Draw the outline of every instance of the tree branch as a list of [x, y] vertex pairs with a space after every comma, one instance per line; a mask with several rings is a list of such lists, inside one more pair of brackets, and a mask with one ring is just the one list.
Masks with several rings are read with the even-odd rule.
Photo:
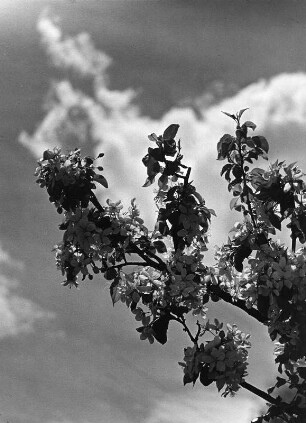
[[254, 318], [261, 323], [266, 324], [267, 322], [266, 318], [262, 315], [260, 314], [258, 310], [254, 308], [250, 308], [246, 307], [246, 304], [244, 300], [238, 299], [233, 298], [230, 294], [224, 291], [217, 285], [210, 284], [208, 287], [208, 293], [212, 293], [216, 294], [219, 298], [230, 304], [239, 308], [244, 311], [249, 315]]
[[254, 394], [260, 397], [270, 403], [275, 405], [279, 404], [279, 401], [265, 392], [245, 381], [244, 381], [240, 383], [240, 386], [248, 390]]
[[[148, 251], [144, 251], [139, 248], [135, 243], [131, 242], [130, 242], [129, 246], [131, 247], [132, 252], [136, 253], [142, 258], [146, 261], [147, 265], [148, 265], [158, 270], [162, 271], [167, 269], [165, 262], [155, 255], [155, 254]], [[150, 259], [151, 256], [154, 260]]]
[[184, 187], [186, 187], [188, 183], [191, 171], [191, 167], [188, 167], [186, 174], [184, 178], [185, 178], [184, 183]]
[[91, 191], [90, 201], [91, 201], [93, 205], [97, 208], [98, 211], [103, 212], [105, 211], [103, 207], [101, 205], [94, 193]]
[[109, 267], [108, 266], [106, 270], [115, 269], [120, 269], [121, 267], [128, 266], [146, 266], [148, 265], [147, 262], [130, 262], [126, 261], [126, 262], [115, 265]]

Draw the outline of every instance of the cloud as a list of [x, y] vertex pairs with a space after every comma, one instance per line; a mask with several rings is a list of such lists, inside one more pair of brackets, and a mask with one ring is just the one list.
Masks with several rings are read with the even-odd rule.
[[41, 35], [42, 42], [45, 47], [47, 52], [55, 65], [59, 67], [72, 70], [83, 76], [89, 76], [102, 75], [111, 62], [111, 59], [104, 53], [96, 49], [89, 36], [87, 33], [82, 33], [72, 38], [69, 37], [63, 38], [62, 32], [54, 20], [48, 17], [47, 12], [44, 12], [38, 21], [37, 25], [37, 29]]
[[4, 275], [4, 268], [5, 264], [9, 269], [21, 270], [25, 267], [23, 263], [11, 257], [9, 253], [5, 251], [0, 242], [0, 263], [2, 264], [2, 268], [0, 272], [0, 319], [1, 323], [0, 328], [0, 339], [9, 336], [14, 336], [23, 333], [27, 333], [33, 331], [35, 322], [42, 320], [48, 320], [54, 318], [56, 314], [42, 310], [38, 305], [37, 305], [31, 301], [18, 295], [14, 292], [19, 285], [18, 281]]
[[6, 251], [5, 250], [0, 241], [0, 265], [2, 262], [2, 264], [19, 269], [23, 269], [24, 267], [24, 263], [16, 259], [13, 259], [10, 254]]
[[46, 104], [47, 112], [43, 120], [38, 127], [34, 135], [30, 136], [23, 131], [20, 135], [19, 140], [25, 146], [37, 157], [41, 156], [44, 150], [56, 146], [63, 146], [66, 150], [71, 145], [83, 147], [85, 143], [90, 143], [93, 133], [93, 124], [96, 116], [103, 118], [103, 110], [93, 99], [74, 89], [69, 81], [62, 81], [57, 83], [52, 84], [49, 91]]
[[[91, 78], [93, 90], [92, 96], [76, 88], [67, 80], [53, 83], [49, 95], [49, 101], [47, 113], [32, 135], [23, 132], [18, 140], [37, 157], [41, 156], [44, 149], [59, 145], [65, 149], [77, 147], [91, 148], [94, 154], [104, 152], [105, 156], [103, 164], [110, 188], [103, 195], [114, 200], [122, 199], [126, 206], [131, 198], [136, 197], [148, 225], [153, 226], [155, 216], [152, 212], [153, 193], [151, 188], [141, 188], [147, 175], [141, 160], [150, 144], [146, 135], [155, 132], [159, 134], [171, 123], [180, 123], [179, 135], [182, 141], [185, 162], [192, 167], [192, 177], [206, 200], [208, 207], [215, 208], [219, 218], [212, 244], [220, 244], [234, 217], [229, 217], [229, 198], [225, 182], [219, 177], [223, 163], [216, 161], [216, 145], [223, 133], [233, 133], [234, 125], [221, 111], [234, 112], [242, 108], [249, 107], [250, 111], [245, 112], [246, 119], [254, 121], [258, 126], [256, 133], [265, 134], [272, 142], [272, 157], [289, 158], [294, 160], [294, 153], [303, 145], [306, 134], [306, 73], [279, 74], [268, 80], [262, 80], [255, 82], [226, 98], [221, 98], [220, 92], [227, 92], [223, 86], [213, 88], [214, 100], [207, 99], [210, 93], [204, 93], [202, 99], [194, 99], [197, 105], [198, 113], [190, 106], [172, 108], [159, 119], [153, 119], [142, 115], [140, 108], [135, 104], [136, 93], [131, 89], [121, 91], [108, 88], [108, 76], [106, 72], [111, 61], [106, 55], [95, 48], [88, 34], [81, 34], [73, 38], [63, 37], [62, 32], [56, 22], [44, 14], [40, 19], [37, 26], [48, 54], [55, 66], [65, 69], [71, 69], [81, 75]], [[288, 139], [295, 144], [295, 148], [288, 149]]]
[[0, 339], [9, 336], [15, 336], [24, 333], [28, 333], [34, 331], [34, 324], [38, 321], [43, 321], [51, 319], [55, 317], [54, 313], [48, 312], [43, 310], [36, 304], [31, 301], [16, 294], [14, 292], [19, 285], [17, 281], [0, 274], [0, 319], [1, 323], [0, 328]]
[[[205, 390], [199, 389], [194, 392], [175, 395], [166, 395], [161, 399], [156, 401], [148, 417], [146, 418], [145, 423], [173, 423], [205, 422], [223, 423], [225, 421], [228, 423], [243, 423], [250, 420], [256, 415], [258, 404], [254, 401], [240, 395], [234, 398], [227, 399], [219, 398], [218, 401], [223, 403], [221, 407], [216, 408], [216, 393]], [[237, 411], [237, 407], [239, 407], [239, 417]]]

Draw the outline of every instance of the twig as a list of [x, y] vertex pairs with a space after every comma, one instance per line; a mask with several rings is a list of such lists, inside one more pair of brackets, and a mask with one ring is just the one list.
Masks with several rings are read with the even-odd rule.
[[178, 322], [183, 326], [183, 330], [187, 333], [189, 337], [194, 344], [197, 344], [197, 340], [196, 337], [193, 336], [188, 327], [186, 324], [186, 321], [184, 317], [179, 317], [176, 315], [172, 313], [171, 314], [172, 320], [174, 320]]
[[124, 261], [126, 262], [122, 263], [108, 267], [107, 268], [106, 270], [115, 269], [120, 269], [121, 267], [128, 266], [146, 266], [148, 265], [147, 262], [132, 262]]
[[254, 394], [260, 397], [270, 403], [275, 405], [279, 404], [279, 401], [265, 392], [256, 387], [245, 381], [244, 381], [240, 383], [240, 386], [248, 390]]
[[103, 207], [101, 205], [94, 193], [91, 191], [90, 201], [91, 201], [93, 205], [97, 208], [98, 211], [103, 212], [105, 211]]
[[[164, 261], [163, 261], [153, 253], [146, 251], [141, 250], [135, 243], [131, 242], [130, 242], [129, 246], [131, 247], [132, 251], [136, 253], [142, 258], [146, 261], [147, 265], [148, 265], [158, 270], [165, 270], [168, 268], [167, 267]], [[154, 258], [154, 260], [153, 261], [150, 257]]]

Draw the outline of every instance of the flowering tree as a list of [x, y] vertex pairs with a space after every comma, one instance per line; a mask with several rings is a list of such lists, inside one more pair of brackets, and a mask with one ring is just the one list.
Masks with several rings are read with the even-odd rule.
[[[208, 243], [207, 235], [211, 217], [216, 214], [209, 208], [190, 180], [191, 168], [184, 164], [180, 141], [175, 140], [179, 125], [171, 124], [160, 137], [153, 133], [148, 137], [154, 146], [149, 148], [143, 162], [147, 169], [146, 188], [158, 178], [155, 202], [158, 209], [158, 218], [153, 232], [147, 229], [133, 198], [128, 212], [123, 212], [121, 202], [113, 203], [109, 200], [102, 206], [94, 193], [97, 182], [107, 189], [107, 179], [100, 173], [104, 168], [95, 166], [96, 159], [81, 156], [80, 149], [64, 155], [59, 149], [45, 151], [36, 169], [37, 183], [48, 191], [50, 202], [56, 206], [58, 213], [64, 212], [64, 221], [59, 227], [64, 232], [62, 242], [55, 247], [57, 265], [65, 277], [64, 286], [78, 286], [78, 277], [93, 279], [93, 274], [102, 273], [110, 283], [110, 295], [114, 304], [119, 301], [124, 302], [140, 325], [137, 329], [141, 339], [166, 344], [170, 321], [174, 321], [181, 325], [192, 343], [185, 349], [182, 363], [184, 384], [200, 382], [205, 386], [214, 383], [223, 396], [234, 395], [242, 386], [268, 402], [268, 412], [254, 420], [258, 423], [276, 418], [281, 422], [305, 422], [306, 416], [306, 247], [296, 250], [296, 241], [306, 243], [306, 185], [302, 178], [303, 174], [296, 165], [276, 161], [266, 170], [254, 167], [254, 162], [260, 157], [267, 159], [269, 144], [263, 136], [249, 136], [248, 132], [255, 129], [255, 123], [248, 121], [241, 123], [244, 109], [236, 114], [224, 113], [236, 122], [235, 136], [225, 134], [217, 144], [218, 160], [226, 162], [221, 171], [233, 196], [229, 207], [241, 213], [241, 221], [236, 223], [227, 242], [216, 253], [215, 266], [205, 266], [203, 259]], [[249, 336], [241, 332], [235, 324], [225, 326], [215, 318], [213, 322], [206, 319], [207, 306], [218, 301], [224, 301], [240, 309], [267, 327], [271, 340], [276, 342], [275, 355], [279, 373], [274, 386], [266, 392], [246, 382], [248, 360]], [[281, 230], [284, 221], [291, 232], [292, 245], [290, 249], [273, 238], [277, 231]], [[272, 395], [274, 389], [284, 385], [292, 392], [290, 401]], [[196, 327], [192, 330], [186, 318], [190, 314], [197, 316]]]

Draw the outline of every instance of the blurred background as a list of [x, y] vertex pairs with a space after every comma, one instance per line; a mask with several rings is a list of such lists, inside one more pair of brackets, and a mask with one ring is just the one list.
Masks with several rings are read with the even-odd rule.
[[[298, 161], [302, 169], [306, 169], [305, 147], [306, 123], [306, 5], [304, 1], [193, 0], [189, 1], [121, 0], [1, 0], [0, 13], [0, 190], [0, 422], [21, 423], [218, 423], [248, 423], [266, 403], [242, 389], [235, 398], [221, 398], [214, 386], [183, 387], [181, 369], [177, 363], [183, 359], [183, 348], [190, 345], [186, 336], [174, 324], [170, 329], [168, 343], [163, 346], [140, 341], [136, 321], [123, 304], [112, 306], [107, 282], [100, 277], [81, 284], [79, 291], [61, 287], [62, 275], [56, 270], [52, 248], [62, 238], [58, 228], [62, 218], [49, 203], [47, 195], [35, 183], [34, 170], [44, 149], [59, 146], [65, 151], [79, 146], [85, 154], [95, 155], [104, 151], [103, 165], [110, 189], [98, 192], [100, 199], [122, 200], [126, 207], [135, 196], [148, 226], [152, 227], [156, 216], [152, 187], [142, 188], [147, 173], [141, 161], [149, 145], [147, 135], [154, 132], [160, 135], [169, 124], [178, 123], [186, 163], [193, 167], [192, 176], [208, 207], [215, 209], [217, 216], [212, 223], [210, 249], [205, 259], [208, 264], [213, 263], [214, 246], [226, 242], [228, 232], [240, 215], [230, 212], [226, 183], [219, 176], [223, 162], [216, 162], [216, 144], [224, 133], [233, 133], [233, 124], [221, 111], [233, 112], [249, 107], [244, 117], [257, 123], [256, 134], [265, 135], [270, 144], [270, 160]], [[230, 323], [237, 323], [242, 330], [252, 335], [248, 381], [263, 389], [272, 385], [276, 369], [272, 353], [273, 347], [264, 328], [251, 319], [220, 302], [211, 306], [209, 315]]]

